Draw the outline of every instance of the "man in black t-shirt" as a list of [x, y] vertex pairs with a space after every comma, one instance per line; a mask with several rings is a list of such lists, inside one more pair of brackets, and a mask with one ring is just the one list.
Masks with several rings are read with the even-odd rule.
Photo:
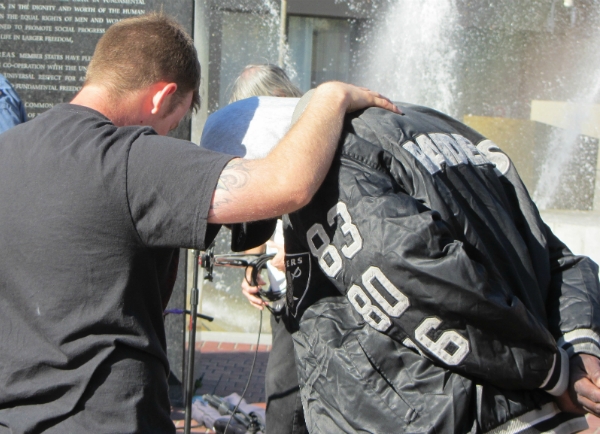
[[245, 161], [202, 149], [186, 141], [165, 137], [191, 108], [197, 108], [200, 67], [192, 41], [176, 23], [160, 13], [123, 20], [109, 28], [98, 43], [82, 89], [70, 104], [62, 104], [0, 136], [0, 357], [0, 433], [50, 432], [55, 433], [176, 432], [170, 419], [167, 389], [168, 367], [162, 309], [168, 297], [170, 264], [177, 247], [202, 249], [217, 233], [208, 226], [277, 216], [292, 211], [308, 202], [325, 176], [337, 144], [344, 113], [372, 105], [398, 110], [386, 99], [373, 92], [340, 83], [321, 85], [304, 117], [266, 159]]

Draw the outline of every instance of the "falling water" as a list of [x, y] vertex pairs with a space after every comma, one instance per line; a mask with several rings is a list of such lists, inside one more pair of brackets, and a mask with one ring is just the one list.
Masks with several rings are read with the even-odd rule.
[[[582, 127], [588, 120], [591, 106], [600, 99], [600, 52], [597, 48], [600, 39], [598, 3], [593, 0], [575, 1], [568, 4], [561, 1], [528, 3], [510, 2], [484, 4], [462, 0], [390, 0], [371, 3], [371, 8], [378, 9], [372, 30], [364, 39], [367, 53], [359, 69], [365, 70], [360, 82], [384, 93], [393, 100], [430, 106], [460, 119], [463, 115], [474, 114], [485, 123], [483, 134], [499, 134], [505, 141], [515, 160], [528, 161], [536, 175], [531, 177], [529, 187], [541, 209], [558, 205], [576, 209], [591, 209], [595, 166], [593, 138], [581, 138]], [[549, 141], [534, 143], [519, 130], [506, 129], [501, 118], [528, 120], [532, 100], [570, 101], [576, 107], [560, 125], [569, 125], [568, 129], [554, 128]], [[364, 9], [365, 2], [348, 0], [349, 8]], [[585, 140], [591, 146], [581, 148]], [[540, 149], [545, 149], [540, 161]], [[587, 185], [582, 189], [582, 178]]]
[[[251, 63], [267, 63], [278, 64], [279, 50], [280, 14], [278, 2], [274, 0], [261, 0], [257, 5], [247, 0], [241, 0], [238, 6], [240, 10], [225, 11], [221, 12], [222, 24], [222, 33], [229, 36], [221, 40], [220, 53], [221, 58], [220, 73], [220, 91], [218, 104], [213, 108], [217, 109], [227, 104], [231, 93], [233, 83], [244, 67]], [[291, 77], [295, 77], [295, 72], [291, 66], [286, 45], [284, 56], [284, 67]]]
[[[564, 175], [578, 152], [578, 147], [581, 137], [580, 133], [582, 126], [588, 122], [592, 106], [588, 101], [575, 102], [572, 111], [566, 115], [566, 123], [571, 127], [564, 129], [557, 130], [553, 134], [546, 153], [546, 157], [541, 166], [540, 177], [533, 195], [534, 200], [540, 209], [549, 209], [554, 208], [558, 198], [557, 195], [560, 188], [570, 198], [576, 197], [579, 186], [574, 183], [572, 178]], [[600, 78], [591, 92], [596, 96], [600, 91]], [[586, 208], [590, 209], [592, 201], [590, 197], [583, 197], [584, 201], [589, 204]], [[583, 162], [592, 165], [594, 161]], [[588, 172], [594, 168], [588, 168]]]
[[433, 0], [411, 1], [406, 0], [389, 2], [388, 8], [375, 28], [369, 45], [371, 49], [365, 81], [367, 86], [376, 89], [380, 89], [393, 100], [425, 105], [450, 114], [456, 114], [457, 78], [456, 64], [457, 56], [457, 49], [455, 45], [458, 16], [454, 0]]
[[[557, 203], [568, 202], [579, 195], [577, 190], [581, 188], [567, 172], [571, 164], [580, 151], [579, 146], [582, 139], [581, 133], [589, 123], [594, 103], [600, 98], [600, 54], [596, 48], [589, 51], [586, 73], [581, 80], [580, 93], [569, 105], [570, 110], [566, 113], [561, 123], [569, 127], [559, 129], [554, 132], [549, 143], [544, 160], [541, 166], [540, 176], [535, 190], [532, 197], [540, 209], [548, 209], [555, 208]], [[593, 158], [584, 158], [578, 165], [589, 165], [586, 172], [593, 173], [597, 161]], [[591, 209], [594, 197], [585, 197], [586, 209]], [[600, 42], [600, 31], [597, 31], [597, 37], [591, 40]], [[559, 196], [567, 197], [563, 201]], [[593, 195], [593, 185], [590, 191]]]

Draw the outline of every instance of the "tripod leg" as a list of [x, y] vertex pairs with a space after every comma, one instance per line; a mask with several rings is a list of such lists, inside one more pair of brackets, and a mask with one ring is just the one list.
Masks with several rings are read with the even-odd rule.
[[196, 314], [199, 300], [198, 278], [199, 260], [199, 251], [194, 249], [193, 254], [194, 261], [193, 274], [193, 287], [190, 296], [190, 320], [191, 326], [189, 331], [187, 367], [186, 374], [185, 399], [185, 422], [184, 433], [189, 434], [191, 427], [191, 411], [194, 382], [194, 368], [195, 350], [196, 330], [197, 318]]

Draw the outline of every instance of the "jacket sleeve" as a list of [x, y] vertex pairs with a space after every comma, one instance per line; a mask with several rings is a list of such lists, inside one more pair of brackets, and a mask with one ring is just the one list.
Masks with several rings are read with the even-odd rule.
[[568, 359], [544, 324], [537, 320], [510, 290], [502, 279], [489, 273], [484, 266], [471, 258], [463, 243], [454, 239], [449, 228], [437, 212], [428, 209], [415, 199], [394, 189], [392, 185], [382, 189], [380, 181], [374, 180], [379, 174], [352, 167], [352, 163], [340, 172], [344, 179], [338, 183], [338, 203], [318, 206], [328, 215], [308, 212], [303, 215], [307, 229], [306, 238], [308, 246], [322, 269], [368, 324], [453, 371], [503, 388], [526, 389], [541, 388], [557, 396], [565, 390], [568, 378]]
[[0, 73], [0, 133], [1, 133], [17, 125], [26, 121], [27, 117], [23, 103], [13, 88], [4, 77]]
[[542, 220], [537, 209], [529, 197], [526, 189], [515, 170], [512, 168], [505, 173], [505, 179], [514, 193], [514, 201], [518, 203], [519, 208], [529, 228], [536, 228], [536, 233], [531, 235], [538, 238], [545, 247], [543, 258], [539, 257], [536, 266], [543, 268], [537, 271], [538, 276], [543, 281], [541, 287], [545, 294], [548, 327], [560, 347], [571, 356], [577, 353], [586, 353], [600, 358], [600, 289], [598, 265], [588, 257], [575, 255], [570, 250], [552, 231]]
[[598, 265], [588, 257], [573, 255], [569, 249], [546, 227], [550, 257], [551, 275], [548, 296], [549, 327], [556, 338], [559, 346], [565, 350], [569, 356], [579, 353], [586, 353], [600, 358], [600, 286], [598, 276]]

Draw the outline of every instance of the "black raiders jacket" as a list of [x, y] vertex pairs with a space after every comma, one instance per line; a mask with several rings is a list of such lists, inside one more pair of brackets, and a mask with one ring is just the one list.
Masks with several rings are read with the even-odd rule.
[[573, 255], [542, 221], [536, 207], [507, 155], [482, 135], [450, 117], [421, 106], [401, 105], [404, 117], [375, 107], [347, 117], [338, 154], [322, 187], [308, 205], [286, 218], [285, 235], [289, 315], [292, 320], [302, 396], [310, 432], [510, 432], [533, 431], [575, 432], [586, 427], [584, 418], [560, 413], [551, 400], [567, 387], [568, 355], [581, 352], [600, 356], [600, 296], [597, 265], [586, 257]]

